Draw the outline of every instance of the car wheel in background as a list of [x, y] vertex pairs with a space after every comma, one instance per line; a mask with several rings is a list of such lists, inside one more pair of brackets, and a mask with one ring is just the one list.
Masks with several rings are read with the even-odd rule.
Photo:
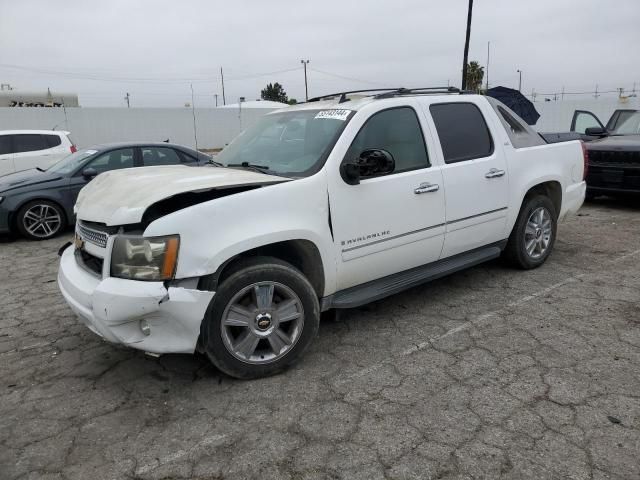
[[18, 231], [24, 236], [30, 239], [37, 240], [43, 240], [52, 238], [61, 232], [66, 224], [65, 215], [60, 206], [53, 202], [45, 200], [37, 200], [28, 203], [21, 207], [17, 215], [16, 220]]
[[535, 195], [526, 198], [518, 216], [516, 223], [510, 236], [504, 253], [507, 260], [513, 265], [519, 268], [526, 269], [536, 268], [544, 263], [553, 249], [557, 231], [557, 214], [553, 203], [548, 196], [540, 195]]
[[269, 376], [278, 373], [297, 361], [307, 349], [318, 333], [320, 313], [318, 298], [312, 286], [302, 273], [289, 264], [272, 257], [254, 257], [241, 261], [227, 278], [220, 284], [203, 320], [202, 339], [204, 350], [214, 365], [230, 376], [245, 379]]

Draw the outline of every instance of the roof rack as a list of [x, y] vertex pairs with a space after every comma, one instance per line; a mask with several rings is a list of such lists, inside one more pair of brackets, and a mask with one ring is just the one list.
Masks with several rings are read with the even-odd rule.
[[343, 103], [349, 101], [346, 95], [358, 93], [383, 92], [369, 95], [376, 99], [391, 98], [396, 96], [409, 95], [444, 94], [462, 94], [473, 93], [468, 91], [449, 86], [450, 87], [431, 87], [413, 88], [409, 89], [401, 87], [397, 88], [382, 88], [357, 90], [341, 92], [319, 96], [310, 99], [306, 102], [316, 102], [325, 99], [337, 97], [341, 97], [338, 103]]

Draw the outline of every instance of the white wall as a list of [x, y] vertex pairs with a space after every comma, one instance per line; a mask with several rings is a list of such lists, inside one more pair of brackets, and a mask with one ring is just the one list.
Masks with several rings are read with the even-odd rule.
[[534, 127], [538, 132], [565, 132], [569, 131], [572, 117], [575, 110], [585, 110], [590, 111], [596, 115], [605, 126], [613, 112], [617, 109], [640, 109], [640, 98], [633, 98], [601, 97], [597, 99], [563, 100], [546, 102], [538, 100], [533, 104], [541, 116]]
[[[0, 130], [27, 129], [67, 130], [71, 132], [71, 137], [78, 147], [82, 148], [102, 143], [126, 141], [163, 141], [168, 138], [171, 142], [195, 147], [193, 114], [191, 108], [66, 108], [66, 115], [62, 108], [0, 108]], [[242, 109], [241, 118], [237, 109], [211, 109], [195, 109], [198, 148], [220, 148], [230, 141], [240, 132], [261, 116], [273, 110], [262, 108]]]

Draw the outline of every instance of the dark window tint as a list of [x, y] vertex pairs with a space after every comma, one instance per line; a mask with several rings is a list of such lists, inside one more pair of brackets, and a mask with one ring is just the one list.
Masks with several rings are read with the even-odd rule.
[[49, 148], [44, 135], [36, 134], [18, 134], [14, 136], [14, 150], [16, 153], [43, 150]]
[[432, 115], [444, 154], [445, 163], [451, 163], [489, 156], [493, 151], [493, 143], [486, 123], [479, 109], [472, 103], [449, 103], [447, 104], [435, 104], [430, 106], [430, 111]]
[[121, 149], [108, 152], [97, 157], [84, 167], [87, 168], [94, 168], [99, 173], [119, 169], [134, 167], [134, 154], [133, 149], [129, 148], [127, 149]]
[[429, 161], [421, 128], [415, 112], [411, 107], [401, 107], [382, 111], [373, 115], [361, 129], [355, 138], [347, 153], [347, 158], [356, 158], [366, 149], [382, 149], [391, 153], [395, 161], [395, 172], [400, 172], [429, 167]]
[[502, 117], [506, 122], [513, 133], [520, 133], [525, 132], [524, 127], [508, 112], [502, 107], [498, 106], [498, 110]]
[[59, 136], [57, 135], [43, 135], [49, 148], [53, 148], [58, 146], [61, 144], [61, 140]]
[[179, 155], [183, 163], [193, 163], [198, 162], [198, 159], [191, 155], [179, 150], [176, 151]]
[[9, 135], [0, 135], [0, 155], [12, 153], [11, 146], [11, 136]]
[[142, 158], [144, 166], [151, 166], [174, 165], [182, 163], [181, 162], [180, 158], [174, 149], [168, 148], [146, 147], [148, 148], [142, 148]]

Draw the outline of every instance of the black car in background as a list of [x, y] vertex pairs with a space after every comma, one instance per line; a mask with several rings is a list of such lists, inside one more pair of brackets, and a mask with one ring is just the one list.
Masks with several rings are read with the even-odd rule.
[[78, 151], [66, 157], [47, 169], [33, 169], [10, 174], [0, 177], [0, 233], [17, 232], [30, 239], [39, 240], [51, 238], [75, 222], [73, 208], [80, 190], [98, 174], [112, 170], [135, 167], [170, 165], [180, 165], [195, 166], [209, 164], [212, 158], [205, 154], [183, 146], [167, 143], [143, 143], [137, 142], [102, 145]]
[[574, 114], [571, 126], [571, 130], [579, 135], [585, 142], [585, 146], [588, 152], [587, 197], [592, 198], [600, 194], [640, 194], [640, 110], [624, 109], [615, 111], [605, 126], [593, 113], [579, 109]]

